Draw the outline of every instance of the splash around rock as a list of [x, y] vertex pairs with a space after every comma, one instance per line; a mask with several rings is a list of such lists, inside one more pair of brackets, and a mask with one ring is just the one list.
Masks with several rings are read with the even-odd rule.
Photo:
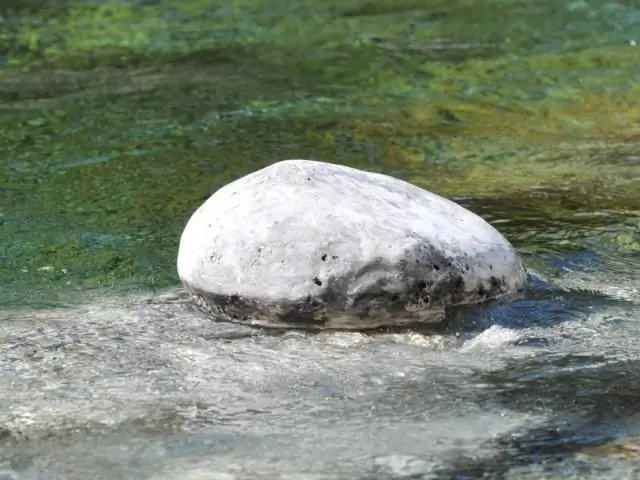
[[449, 200], [393, 177], [335, 164], [306, 160], [284, 160], [254, 172], [222, 187], [194, 212], [183, 231], [178, 252], [177, 266], [180, 279], [199, 307], [215, 319], [268, 327], [322, 329], [362, 329], [442, 321], [447, 306], [478, 303], [516, 293], [524, 286], [525, 274], [521, 260], [512, 245], [494, 228], [480, 217]]

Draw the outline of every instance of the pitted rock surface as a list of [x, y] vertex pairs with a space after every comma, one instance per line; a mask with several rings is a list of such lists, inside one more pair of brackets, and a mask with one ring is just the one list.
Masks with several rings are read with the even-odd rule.
[[477, 303], [515, 293], [524, 285], [525, 270], [515, 249], [497, 230], [477, 215], [449, 200], [393, 177], [329, 163], [305, 160], [284, 160], [252, 173], [220, 188], [189, 219], [181, 238], [178, 256], [178, 272], [184, 286], [199, 307], [217, 319], [264, 326], [299, 328], [364, 328], [441, 321], [446, 306]]

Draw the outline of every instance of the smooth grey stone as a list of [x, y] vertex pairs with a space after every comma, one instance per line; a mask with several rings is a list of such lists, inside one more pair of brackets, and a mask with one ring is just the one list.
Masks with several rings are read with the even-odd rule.
[[525, 272], [517, 252], [499, 232], [480, 217], [451, 201], [396, 178], [339, 165], [309, 160], [284, 160], [231, 182], [217, 191], [190, 217], [181, 237], [177, 265], [180, 279], [199, 307], [217, 319], [263, 326], [295, 328], [370, 328], [442, 320], [445, 306], [480, 302], [516, 293], [525, 283]]

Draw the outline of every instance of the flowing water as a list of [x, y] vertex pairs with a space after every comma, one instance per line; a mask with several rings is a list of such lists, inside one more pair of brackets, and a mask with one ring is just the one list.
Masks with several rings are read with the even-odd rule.
[[[0, 480], [9, 479], [485, 479], [640, 479], [640, 258], [639, 61], [634, 38], [640, 39], [640, 6], [637, 2], [452, 0], [345, 2], [319, 0], [283, 1], [5, 1], [0, 4], [0, 217]], [[274, 332], [215, 322], [196, 312], [179, 288], [174, 265], [179, 234], [190, 213], [219, 185], [277, 159], [311, 157], [389, 173], [450, 197], [494, 223], [521, 251], [529, 272], [528, 288], [516, 302], [452, 310], [444, 323], [436, 328], [371, 332]]]
[[90, 300], [81, 307], [4, 312], [1, 325], [0, 388], [1, 465], [4, 478], [73, 479], [98, 478], [192, 479], [215, 478], [638, 478], [640, 446], [632, 437], [640, 435], [640, 298], [637, 276], [640, 258], [603, 256], [585, 250], [572, 258], [529, 258], [529, 262], [548, 267], [547, 278], [531, 270], [527, 295], [514, 303], [451, 313], [447, 323], [435, 332], [320, 333], [269, 333], [235, 325], [215, 323], [197, 313], [178, 291], [162, 295]]

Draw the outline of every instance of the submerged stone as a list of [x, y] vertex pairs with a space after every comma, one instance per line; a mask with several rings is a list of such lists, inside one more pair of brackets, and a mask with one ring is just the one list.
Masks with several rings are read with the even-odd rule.
[[261, 169], [226, 185], [214, 193], [190, 218], [181, 237], [177, 262], [180, 279], [199, 307], [217, 319], [263, 326], [298, 328], [371, 328], [443, 320], [446, 306], [475, 303], [517, 292], [524, 284], [525, 274], [520, 258], [510, 243], [494, 228], [480, 217], [451, 201], [396, 178], [339, 165], [309, 160], [285, 160]]

